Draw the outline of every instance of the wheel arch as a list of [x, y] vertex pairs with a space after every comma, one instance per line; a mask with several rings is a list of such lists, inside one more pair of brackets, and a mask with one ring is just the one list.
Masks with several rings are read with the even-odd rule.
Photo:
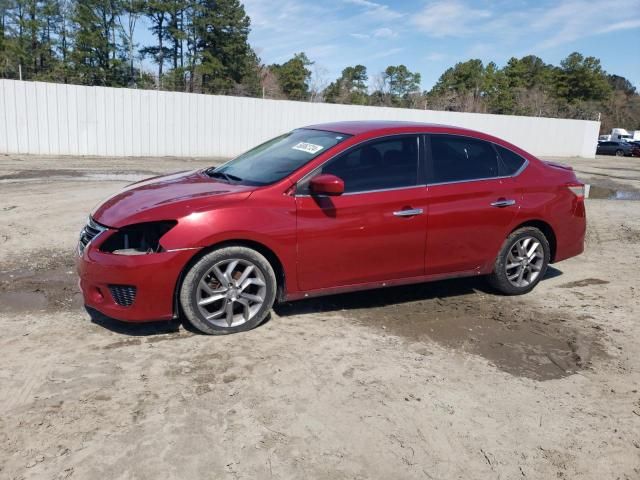
[[179, 301], [180, 291], [185, 276], [191, 267], [196, 263], [204, 256], [213, 251], [222, 248], [232, 246], [240, 246], [249, 248], [258, 252], [264, 256], [270, 264], [274, 270], [277, 282], [276, 301], [284, 301], [286, 289], [286, 277], [284, 267], [281, 260], [273, 250], [264, 244], [254, 240], [240, 239], [229, 239], [218, 242], [198, 250], [196, 254], [184, 265], [178, 277], [174, 291], [174, 316], [178, 316], [181, 307]]
[[542, 220], [536, 219], [532, 219], [523, 222], [519, 224], [509, 232], [509, 235], [515, 231], [522, 228], [527, 227], [532, 227], [536, 228], [542, 232], [548, 240], [550, 249], [550, 260], [549, 264], [555, 262], [557, 247], [557, 240], [555, 232], [552, 226], [548, 223]]

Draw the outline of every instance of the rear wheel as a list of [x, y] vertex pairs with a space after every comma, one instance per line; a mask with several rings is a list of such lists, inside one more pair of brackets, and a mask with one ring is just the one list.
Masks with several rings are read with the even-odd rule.
[[550, 257], [550, 249], [548, 241], [544, 234], [539, 229], [532, 227], [523, 227], [513, 232], [505, 241], [497, 257], [492, 274], [488, 277], [492, 286], [502, 293], [509, 295], [517, 295], [526, 293], [532, 290], [545, 275]]
[[277, 284], [275, 274], [272, 267], [263, 255], [249, 248], [238, 246], [231, 246], [216, 250], [202, 257], [186, 274], [180, 292], [180, 302], [186, 317], [195, 328], [206, 334], [226, 334], [249, 330], [260, 324], [267, 316], [275, 300]]
[[624, 156], [624, 151], [622, 150], [616, 150], [615, 155], [620, 157]]

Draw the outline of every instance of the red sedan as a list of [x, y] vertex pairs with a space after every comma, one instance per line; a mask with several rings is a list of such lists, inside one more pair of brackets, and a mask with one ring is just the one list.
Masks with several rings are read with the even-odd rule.
[[443, 278], [486, 275], [496, 290], [509, 295], [528, 293], [544, 276], [548, 265], [582, 253], [586, 226], [583, 186], [570, 167], [540, 160], [506, 141], [478, 132], [450, 126], [389, 122], [341, 122], [301, 128], [277, 137], [218, 167], [152, 178], [132, 185], [105, 201], [91, 215], [79, 239], [77, 266], [86, 305], [116, 319], [133, 322], [175, 318], [181, 313], [199, 330], [213, 335], [249, 330], [264, 320], [276, 300], [287, 301], [334, 293], [424, 282]]

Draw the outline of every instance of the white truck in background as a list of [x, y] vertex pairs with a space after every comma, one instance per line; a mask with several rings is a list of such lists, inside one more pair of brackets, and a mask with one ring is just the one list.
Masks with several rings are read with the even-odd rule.
[[621, 128], [613, 128], [610, 134], [606, 135], [600, 135], [598, 139], [600, 141], [635, 141], [640, 140], [640, 130], [635, 130], [630, 132], [625, 129]]

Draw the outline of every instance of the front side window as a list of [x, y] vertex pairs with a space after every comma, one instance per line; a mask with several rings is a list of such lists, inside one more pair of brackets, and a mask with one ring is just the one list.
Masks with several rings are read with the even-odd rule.
[[[353, 193], [416, 186], [418, 182], [418, 137], [414, 135], [409, 136], [393, 137], [368, 143], [350, 150], [323, 165], [315, 174], [331, 174], [343, 179], [345, 186], [345, 193]], [[301, 187], [300, 192], [308, 193], [305, 185]]]
[[490, 143], [472, 138], [452, 135], [441, 135], [431, 135], [431, 162], [428, 177], [430, 183], [441, 183], [484, 179], [499, 177], [498, 159], [494, 148]]
[[271, 184], [286, 177], [318, 156], [347, 139], [350, 135], [332, 132], [308, 129], [298, 129], [264, 143], [252, 149], [218, 168], [208, 170], [207, 174], [217, 179], [241, 184], [258, 186]]

